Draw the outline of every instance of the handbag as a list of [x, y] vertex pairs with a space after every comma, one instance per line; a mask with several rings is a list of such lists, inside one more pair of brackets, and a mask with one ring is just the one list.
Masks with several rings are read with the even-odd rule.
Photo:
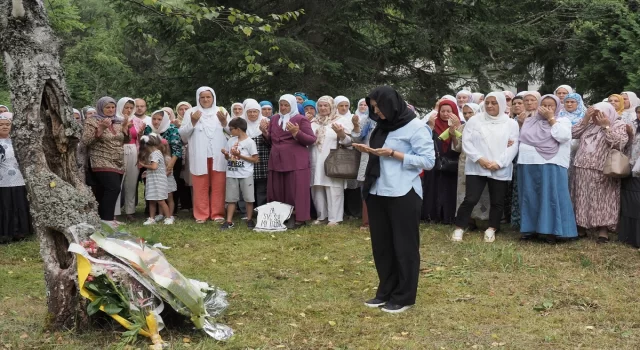
[[325, 175], [332, 178], [347, 179], [357, 179], [360, 163], [361, 153], [357, 150], [348, 148], [340, 144], [338, 139], [336, 149], [331, 149], [325, 161], [324, 166]]
[[439, 144], [436, 139], [434, 142], [436, 147], [436, 160], [434, 170], [449, 173], [456, 173], [457, 175], [458, 169], [458, 159], [452, 159], [447, 157], [441, 152]]
[[603, 170], [603, 174], [608, 177], [617, 178], [623, 178], [629, 176], [631, 173], [629, 158], [621, 151], [613, 148], [613, 144], [606, 158]]

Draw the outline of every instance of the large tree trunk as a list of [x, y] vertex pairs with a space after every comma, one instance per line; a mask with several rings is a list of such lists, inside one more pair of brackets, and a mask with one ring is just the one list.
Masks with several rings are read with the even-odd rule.
[[[10, 87], [14, 114], [12, 139], [22, 173], [26, 181], [33, 225], [40, 243], [40, 252], [44, 262], [44, 274], [49, 315], [47, 324], [54, 329], [71, 329], [86, 321], [85, 308], [78, 291], [74, 256], [66, 251], [69, 243], [75, 240], [69, 227], [85, 222], [98, 228], [100, 222], [96, 212], [97, 204], [85, 185], [81, 181], [77, 172], [75, 153], [81, 131], [79, 125], [75, 123], [58, 53], [58, 43], [48, 21], [44, 6], [40, 0], [0, 0], [0, 49], [3, 55], [7, 78]], [[89, 232], [79, 232], [77, 239], [84, 240]]]

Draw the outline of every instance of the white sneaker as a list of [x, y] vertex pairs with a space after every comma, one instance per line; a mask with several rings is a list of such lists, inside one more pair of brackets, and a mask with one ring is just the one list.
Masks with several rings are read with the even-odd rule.
[[463, 240], [464, 229], [455, 229], [451, 239], [454, 242], [462, 242]]
[[163, 223], [165, 224], [163, 225], [173, 225], [175, 220], [175, 219], [172, 215], [172, 217], [165, 218]]
[[147, 225], [154, 225], [156, 222], [157, 221], [152, 218], [149, 218], [142, 224], [146, 226]]
[[495, 240], [495, 231], [493, 228], [489, 228], [485, 231], [484, 238], [484, 242], [489, 243], [493, 243]]
[[162, 215], [157, 215], [155, 218], [155, 222], [159, 222], [164, 220], [166, 218]]

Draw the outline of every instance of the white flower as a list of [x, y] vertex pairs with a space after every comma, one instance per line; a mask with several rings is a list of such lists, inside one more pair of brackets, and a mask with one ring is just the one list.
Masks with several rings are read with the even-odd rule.
[[107, 271], [104, 267], [97, 264], [92, 264], [91, 266], [91, 270], [90, 274], [95, 277], [103, 275], [107, 273]]

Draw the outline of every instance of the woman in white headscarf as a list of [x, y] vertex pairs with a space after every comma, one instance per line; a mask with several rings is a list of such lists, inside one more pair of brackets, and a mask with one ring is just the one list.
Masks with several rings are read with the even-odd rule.
[[631, 125], [635, 127], [635, 122], [637, 119], [635, 110], [640, 104], [640, 100], [635, 93], [630, 91], [626, 91], [621, 94], [624, 100], [624, 110], [622, 114], [622, 119], [626, 124]]
[[[328, 219], [328, 226], [335, 226], [343, 221], [344, 209], [344, 191], [346, 184], [344, 179], [331, 178], [325, 175], [324, 164], [331, 150], [337, 148], [339, 142], [343, 144], [350, 144], [349, 135], [353, 129], [351, 115], [347, 108], [341, 115], [337, 113], [337, 105], [330, 96], [322, 96], [316, 103], [318, 113], [310, 125], [316, 136], [316, 141], [310, 148], [311, 157], [312, 195], [317, 214], [317, 219], [314, 224], [321, 224]], [[340, 99], [342, 104], [348, 104], [348, 100]]]
[[185, 112], [183, 122], [179, 130], [182, 141], [188, 144], [189, 169], [192, 175], [193, 195], [193, 213], [197, 223], [203, 223], [209, 219], [222, 223], [225, 219], [225, 195], [227, 162], [221, 152], [227, 142], [224, 131], [228, 128], [228, 123], [231, 119], [229, 113], [223, 108], [216, 105], [217, 99], [213, 89], [205, 86], [198, 89], [196, 95], [197, 106]]
[[473, 103], [474, 99], [473, 95], [470, 91], [466, 90], [460, 90], [456, 95], [456, 102], [459, 109], [463, 108], [464, 104], [469, 103]]
[[10, 112], [10, 110], [8, 106], [4, 105], [0, 105], [0, 113]]
[[311, 122], [304, 116], [298, 113], [296, 98], [290, 94], [284, 94], [279, 100], [279, 114], [272, 117], [269, 122], [262, 120], [260, 126], [264, 139], [272, 145], [269, 161], [269, 168], [267, 193], [268, 201], [277, 201], [294, 206], [295, 218], [289, 221], [289, 227], [293, 229], [303, 226], [307, 220], [310, 220], [310, 186], [311, 178], [309, 152], [307, 147], [313, 145], [316, 141], [316, 137], [311, 127]]
[[231, 119], [238, 118], [242, 118], [244, 114], [244, 108], [243, 103], [235, 102], [237, 103], [233, 103], [230, 110], [231, 112]]
[[478, 104], [484, 101], [485, 97], [485, 94], [476, 92], [477, 93], [472, 93], [473, 101], [469, 101], [468, 103], [473, 103]]
[[554, 94], [556, 96], [560, 99], [561, 103], [564, 103], [564, 100], [567, 95], [570, 94], [574, 92], [572, 88], [568, 85], [561, 85], [555, 89]]
[[466, 184], [466, 193], [464, 201], [458, 209], [452, 241], [462, 241], [464, 229], [468, 226], [472, 211], [478, 202], [486, 185], [488, 186], [491, 205], [489, 216], [489, 227], [484, 234], [484, 241], [491, 244], [495, 239], [495, 234], [500, 228], [500, 222], [503, 216], [504, 204], [508, 189], [508, 184], [512, 177], [513, 161], [518, 151], [518, 142], [519, 130], [518, 123], [505, 114], [506, 104], [506, 98], [502, 92], [491, 92], [485, 100], [485, 112], [474, 117], [466, 124], [462, 138], [462, 146], [466, 156], [465, 166]]
[[253, 99], [248, 99], [243, 102], [244, 112], [243, 118], [247, 121], [247, 134], [256, 144], [259, 157], [259, 162], [255, 164], [253, 173], [254, 179], [255, 208], [267, 203], [267, 187], [269, 155], [271, 149], [271, 145], [265, 141], [260, 128], [262, 121], [268, 122], [268, 118], [262, 116], [260, 103]]
[[133, 221], [136, 208], [136, 202], [138, 179], [139, 172], [138, 163], [138, 155], [139, 139], [143, 134], [146, 125], [141, 119], [132, 117], [135, 106], [134, 99], [127, 97], [119, 98], [116, 108], [116, 117], [120, 120], [124, 120], [126, 116], [131, 122], [129, 128], [130, 141], [123, 145], [124, 153], [125, 171], [122, 186], [122, 190], [116, 203], [115, 214], [117, 216], [121, 215], [121, 206], [124, 206], [124, 210], [128, 221]]

